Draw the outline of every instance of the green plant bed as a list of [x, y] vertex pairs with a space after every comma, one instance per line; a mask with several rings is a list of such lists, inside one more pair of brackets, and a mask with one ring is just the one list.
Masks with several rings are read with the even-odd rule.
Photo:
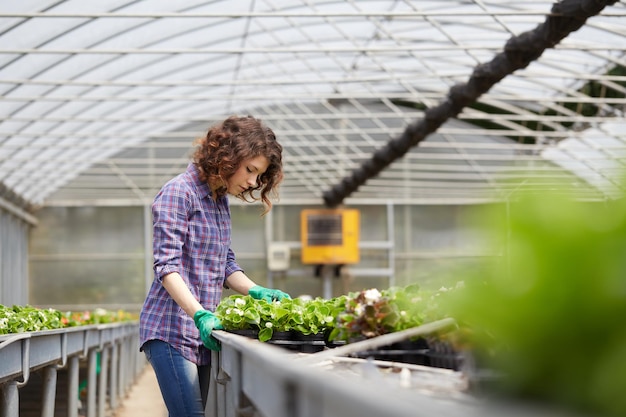
[[222, 300], [215, 312], [225, 330], [235, 332], [243, 330], [255, 330], [259, 340], [264, 342], [276, 339], [274, 335], [278, 332], [286, 332], [286, 336], [291, 340], [315, 337], [319, 337], [322, 342], [324, 341], [323, 334], [334, 328], [337, 316], [344, 308], [345, 301], [344, 297], [339, 297], [328, 300], [317, 298], [312, 300], [296, 299], [286, 299], [270, 303], [264, 300], [257, 300], [249, 296], [237, 295], [232, 295]]
[[[270, 303], [263, 300], [256, 300], [249, 296], [233, 295], [222, 300], [215, 312], [216, 316], [220, 319], [225, 330], [235, 333], [246, 333], [246, 337], [255, 337], [259, 340], [291, 347], [299, 345], [332, 348], [353, 342], [411, 328], [445, 317], [438, 304], [452, 290], [443, 288], [437, 291], [420, 290], [418, 286], [412, 285], [403, 288], [395, 287], [383, 290], [371, 289], [355, 292], [330, 299], [317, 298], [312, 300], [296, 299], [286, 299]], [[372, 352], [364, 352], [364, 355], [372, 355], [379, 359], [392, 360], [415, 364], [428, 365], [429, 361], [425, 339], [420, 339], [413, 341], [406, 341]]]
[[137, 319], [136, 315], [122, 310], [114, 311], [97, 308], [92, 311], [74, 311], [62, 312], [58, 310], [50, 308], [44, 309], [26, 305], [22, 306], [16, 305], [9, 307], [0, 304], [0, 335], [58, 329], [85, 325], [102, 324], [135, 320]]

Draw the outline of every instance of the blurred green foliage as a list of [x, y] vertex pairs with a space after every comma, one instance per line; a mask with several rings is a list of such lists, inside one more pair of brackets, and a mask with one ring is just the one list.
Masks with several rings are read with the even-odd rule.
[[626, 201], [622, 200], [601, 203], [577, 202], [562, 196], [545, 194], [525, 198], [510, 205], [508, 218], [493, 227], [506, 238], [499, 255], [483, 275], [466, 278], [464, 291], [456, 292], [446, 308], [461, 323], [472, 329], [471, 343], [486, 367], [502, 371], [502, 392], [521, 399], [545, 402], [594, 415], [611, 416], [626, 416], [626, 397], [623, 393], [626, 383], [626, 327], [622, 321], [626, 316]]
[[137, 315], [123, 310], [113, 311], [97, 308], [92, 311], [88, 310], [84, 311], [72, 311], [62, 312], [58, 310], [50, 308], [43, 309], [27, 305], [24, 306], [16, 305], [9, 307], [0, 304], [0, 335], [16, 333], [42, 331], [78, 326], [119, 322], [137, 320]]

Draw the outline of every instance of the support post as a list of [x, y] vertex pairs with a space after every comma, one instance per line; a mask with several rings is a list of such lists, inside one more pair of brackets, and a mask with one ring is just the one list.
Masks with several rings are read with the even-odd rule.
[[109, 380], [110, 404], [110, 408], [114, 410], [117, 406], [118, 391], [117, 386], [118, 388], [118, 351], [119, 351], [117, 343], [113, 343], [110, 348], [111, 350], [111, 363], [110, 370], [111, 374]]
[[2, 398], [1, 405], [2, 403], [1, 415], [8, 417], [19, 417], [19, 395], [18, 386], [16, 381], [10, 381], [0, 386]]
[[76, 355], [70, 357], [68, 361], [68, 390], [67, 394], [68, 412], [68, 417], [77, 417], [78, 413], [78, 402], [79, 372], [79, 357]]
[[54, 417], [56, 395], [57, 375], [57, 364], [51, 366], [47, 366], [44, 370], [43, 375], [42, 410], [41, 417]]
[[88, 368], [87, 391], [87, 410], [86, 417], [96, 417], [96, 406], [97, 366], [97, 349], [90, 349], [88, 355]]
[[102, 350], [100, 356], [100, 369], [98, 387], [98, 394], [97, 398], [98, 408], [97, 413], [98, 417], [106, 417], [105, 410], [108, 372], [107, 374], [108, 367], [109, 347], [105, 346]]
[[330, 265], [323, 265], [321, 269], [321, 274], [323, 290], [323, 298], [328, 300], [332, 298], [333, 290], [333, 270]]

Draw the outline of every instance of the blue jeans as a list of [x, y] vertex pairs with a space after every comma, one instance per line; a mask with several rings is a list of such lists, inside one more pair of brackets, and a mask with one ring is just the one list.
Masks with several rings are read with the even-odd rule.
[[210, 365], [199, 366], [189, 361], [168, 343], [158, 340], [150, 340], [143, 345], [143, 350], [148, 360], [154, 369], [161, 392], [170, 417], [204, 417], [204, 410], [206, 403], [210, 374]]

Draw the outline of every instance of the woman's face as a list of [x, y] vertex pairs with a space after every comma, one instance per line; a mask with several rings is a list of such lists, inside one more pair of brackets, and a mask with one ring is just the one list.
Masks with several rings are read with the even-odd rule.
[[269, 160], [264, 156], [260, 155], [246, 160], [243, 160], [235, 172], [226, 182], [227, 192], [232, 195], [236, 195], [240, 194], [247, 189], [256, 187], [258, 178], [260, 176], [269, 168]]

